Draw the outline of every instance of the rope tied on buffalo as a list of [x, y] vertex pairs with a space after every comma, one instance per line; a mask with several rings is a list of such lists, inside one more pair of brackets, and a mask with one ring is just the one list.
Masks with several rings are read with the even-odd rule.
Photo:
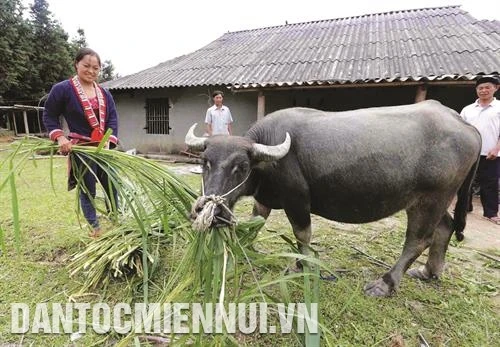
[[[196, 203], [193, 207], [192, 215], [196, 217], [192, 225], [195, 230], [200, 231], [207, 231], [212, 225], [215, 218], [225, 223], [230, 224], [236, 224], [236, 219], [231, 210], [224, 204], [225, 200], [222, 196], [212, 194], [212, 195], [200, 197]], [[225, 210], [231, 215], [231, 220], [227, 220], [219, 216], [216, 216], [217, 208], [219, 206]], [[200, 212], [199, 210], [199, 206], [203, 206]]]
[[[242, 186], [247, 181], [250, 176], [252, 171], [250, 171], [244, 180], [229, 191], [222, 195], [217, 195], [213, 194], [209, 195], [205, 195], [204, 182], [203, 176], [201, 181], [202, 187], [202, 196], [200, 196], [192, 208], [191, 215], [193, 217], [194, 221], [192, 225], [194, 230], [201, 231], [206, 231], [214, 224], [214, 220], [218, 220], [228, 225], [233, 225], [237, 223], [237, 220], [229, 207], [225, 203], [227, 196]], [[217, 214], [221, 209], [225, 210], [229, 216], [229, 220]]]

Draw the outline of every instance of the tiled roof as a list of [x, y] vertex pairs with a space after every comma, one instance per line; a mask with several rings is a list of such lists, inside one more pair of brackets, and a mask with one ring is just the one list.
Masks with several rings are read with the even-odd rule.
[[477, 74], [498, 74], [500, 69], [500, 21], [478, 21], [459, 6], [442, 7], [398, 11], [262, 28], [228, 33], [197, 51], [181, 56], [140, 72], [108, 82], [104, 85], [111, 89], [178, 87], [213, 85], [227, 85], [236, 88], [355, 83], [371, 83], [401, 81], [426, 81], [454, 79], [474, 79]]

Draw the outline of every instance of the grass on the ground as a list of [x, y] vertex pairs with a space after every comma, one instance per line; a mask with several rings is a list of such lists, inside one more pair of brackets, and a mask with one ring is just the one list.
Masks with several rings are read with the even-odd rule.
[[[319, 251], [321, 260], [327, 262], [340, 275], [337, 281], [322, 281], [320, 295], [320, 309], [323, 322], [334, 334], [332, 341], [335, 346], [420, 346], [422, 336], [431, 346], [494, 346], [500, 341], [500, 322], [498, 306], [499, 265], [462, 248], [454, 241], [447, 256], [448, 266], [441, 280], [424, 283], [405, 277], [397, 294], [389, 298], [373, 298], [364, 296], [362, 288], [365, 284], [383, 274], [385, 270], [355, 250], [353, 246], [380, 260], [392, 265], [400, 253], [404, 236], [405, 214], [401, 213], [379, 222], [361, 225], [351, 225], [333, 222], [317, 217], [313, 217], [313, 246]], [[29, 166], [17, 180], [23, 238], [20, 254], [14, 251], [11, 221], [10, 198], [4, 190], [0, 200], [0, 224], [6, 233], [6, 253], [0, 256], [0, 344], [13, 343], [38, 346], [64, 346], [72, 344], [69, 335], [10, 334], [11, 303], [21, 302], [28, 303], [32, 309], [37, 302], [104, 302], [108, 303], [141, 301], [140, 287], [134, 288], [131, 297], [131, 286], [121, 280], [82, 296], [76, 296], [81, 278], [69, 278], [67, 266], [71, 255], [84, 248], [89, 239], [83, 218], [77, 218], [75, 192], [66, 192], [66, 160], [60, 157], [55, 164], [55, 188], [51, 187], [49, 180], [49, 160], [36, 160], [37, 167]], [[258, 346], [299, 345], [298, 341], [290, 335], [270, 334], [238, 335], [239, 343]], [[101, 336], [87, 329], [87, 333], [74, 342], [75, 346], [111, 345], [124, 336], [115, 334]], [[283, 211], [273, 211], [262, 233], [286, 231], [289, 237], [294, 238]], [[173, 263], [178, 255], [164, 248], [162, 259], [164, 267], [155, 273], [155, 282], [160, 284], [167, 275], [168, 265]], [[289, 250], [284, 242], [273, 241], [255, 245], [262, 252], [283, 252]], [[273, 268], [259, 270], [260, 277], [280, 277], [285, 264], [279, 263]], [[236, 214], [242, 217], [250, 214], [252, 201], [249, 197], [237, 204]], [[198, 189], [200, 175], [186, 174], [184, 179]], [[150, 302], [154, 302], [159, 293], [159, 288], [152, 285]], [[5, 152], [0, 152], [1, 161]], [[418, 260], [425, 261], [425, 255]]]

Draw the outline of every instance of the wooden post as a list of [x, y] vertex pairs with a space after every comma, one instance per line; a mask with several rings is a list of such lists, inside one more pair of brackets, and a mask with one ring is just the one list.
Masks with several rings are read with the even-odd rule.
[[38, 127], [39, 133], [38, 131], [38, 136], [42, 136], [42, 131], [40, 119], [40, 113], [38, 109], [36, 112], [36, 114]]
[[417, 88], [417, 90], [415, 98], [415, 103], [417, 103], [426, 100], [427, 86], [425, 85], [419, 85]]
[[257, 120], [259, 120], [263, 118], [265, 114], [265, 97], [262, 91], [260, 91], [258, 92], [257, 109]]
[[17, 126], [16, 121], [16, 115], [14, 110], [12, 113], [12, 116], [14, 128], [15, 136], [19, 135], [18, 134]]
[[12, 131], [13, 129], [13, 127], [11, 123], [11, 114], [7, 113], [7, 129]]
[[25, 130], [25, 134], [28, 135], [29, 135], [29, 129], [27, 115], [27, 111], [23, 111], [23, 115]]

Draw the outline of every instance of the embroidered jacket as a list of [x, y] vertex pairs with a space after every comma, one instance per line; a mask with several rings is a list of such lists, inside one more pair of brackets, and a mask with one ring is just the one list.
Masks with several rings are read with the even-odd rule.
[[[50, 139], [54, 141], [63, 134], [58, 116], [63, 115], [68, 125], [70, 132], [77, 134], [82, 137], [90, 138], [93, 130], [84, 114], [84, 111], [79, 99], [70, 83], [70, 79], [54, 84], [44, 105], [43, 122], [49, 134]], [[104, 132], [112, 128], [112, 134], [109, 139], [111, 143], [116, 145], [118, 141], [118, 116], [113, 98], [108, 90], [102, 88], [106, 105], [106, 119], [104, 127]]]

